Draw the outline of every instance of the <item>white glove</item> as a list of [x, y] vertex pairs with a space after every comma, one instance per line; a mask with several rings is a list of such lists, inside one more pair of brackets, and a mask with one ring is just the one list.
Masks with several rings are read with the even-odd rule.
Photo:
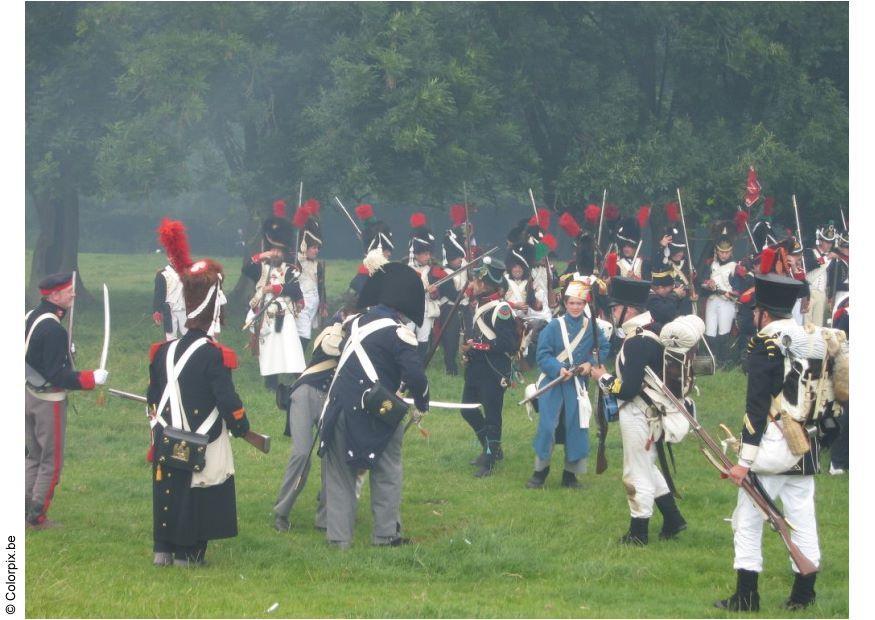
[[104, 385], [106, 382], [109, 374], [107, 370], [103, 369], [95, 369], [93, 372], [94, 380], [96, 385]]

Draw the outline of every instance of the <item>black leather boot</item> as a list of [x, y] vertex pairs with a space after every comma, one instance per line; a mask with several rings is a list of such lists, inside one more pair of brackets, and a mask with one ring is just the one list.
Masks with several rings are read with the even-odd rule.
[[486, 445], [485, 430], [478, 431], [476, 434], [478, 440], [481, 445], [481, 453], [476, 457], [469, 462], [469, 464], [474, 466], [481, 467], [485, 461], [486, 455]]
[[544, 487], [545, 481], [551, 468], [548, 466], [538, 472], [538, 470], [534, 471], [532, 476], [526, 483], [526, 488], [533, 489], [540, 489]]
[[807, 576], [803, 576], [798, 573], [794, 573], [795, 577], [790, 596], [783, 605], [783, 608], [792, 611], [796, 611], [804, 609], [815, 603], [816, 595], [814, 588], [817, 572]]
[[494, 453], [490, 452], [486, 452], [483, 456], [483, 463], [474, 475], [475, 477], [480, 478], [492, 475], [494, 468], [496, 459]]
[[677, 534], [686, 529], [687, 529], [687, 524], [677, 507], [675, 499], [671, 493], [655, 498], [655, 502], [663, 517], [663, 525], [659, 535], [659, 540], [665, 540], [677, 538]]
[[729, 598], [718, 601], [714, 603], [715, 607], [732, 611], [759, 611], [760, 605], [759, 595], [757, 587], [758, 583], [758, 572], [739, 569], [737, 572], [737, 582], [736, 591]]
[[620, 538], [619, 542], [623, 544], [635, 545], [642, 546], [648, 543], [649, 518], [638, 518], [632, 517], [630, 523], [629, 531]]
[[561, 485], [562, 487], [569, 488], [578, 489], [582, 488], [582, 484], [578, 481], [575, 474], [566, 470], [563, 470]]

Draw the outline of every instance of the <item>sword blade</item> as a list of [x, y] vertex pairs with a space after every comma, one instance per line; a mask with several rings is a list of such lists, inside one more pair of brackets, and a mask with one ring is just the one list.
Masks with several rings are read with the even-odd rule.
[[105, 370], [107, 361], [110, 335], [110, 306], [108, 288], [104, 282], [103, 287], [104, 315], [104, 335], [103, 346], [101, 354], [99, 368]]
[[[476, 409], [481, 407], [481, 404], [477, 403], [457, 403], [431, 400], [429, 403], [429, 408], [452, 409]], [[403, 398], [402, 400], [406, 403], [412, 405], [414, 404], [414, 400], [409, 398]]]

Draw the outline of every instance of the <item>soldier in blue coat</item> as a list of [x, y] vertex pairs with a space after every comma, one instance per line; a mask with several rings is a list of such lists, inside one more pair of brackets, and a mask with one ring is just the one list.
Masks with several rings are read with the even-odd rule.
[[[542, 372], [538, 385], [538, 389], [561, 375], [569, 378], [538, 398], [539, 423], [533, 446], [536, 454], [534, 474], [525, 486], [529, 488], [542, 488], [549, 472], [552, 452], [558, 437], [564, 436], [565, 450], [565, 462], [561, 484], [565, 487], [576, 488], [581, 487], [575, 475], [585, 473], [589, 446], [588, 431], [591, 409], [585, 378], [572, 376], [572, 371], [583, 363], [587, 372], [590, 364], [595, 362], [592, 319], [585, 311], [590, 289], [583, 281], [572, 280], [565, 291], [565, 314], [552, 320], [540, 334], [537, 350], [537, 362]], [[610, 348], [610, 333], [599, 324], [598, 345], [600, 359], [606, 359]]]
[[423, 320], [425, 293], [421, 280], [415, 271], [405, 265], [387, 262], [380, 266], [371, 262], [372, 274], [364, 284], [357, 305], [366, 312], [349, 317], [343, 327], [347, 333], [324, 411], [319, 453], [323, 460], [327, 506], [327, 538], [330, 543], [344, 549], [351, 546], [357, 506], [356, 481], [358, 473], [370, 470], [371, 504], [374, 518], [372, 544], [396, 546], [410, 541], [401, 536], [400, 506], [403, 475], [401, 453], [404, 426], [391, 412], [401, 409], [395, 395], [403, 381], [413, 398], [415, 406], [421, 413], [428, 410], [428, 383], [417, 347], [416, 337], [407, 323], [421, 324]]

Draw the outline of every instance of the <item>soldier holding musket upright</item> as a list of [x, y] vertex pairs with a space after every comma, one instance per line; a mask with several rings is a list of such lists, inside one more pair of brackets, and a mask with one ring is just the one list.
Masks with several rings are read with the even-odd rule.
[[837, 238], [837, 233], [834, 225], [831, 220], [827, 226], [816, 229], [816, 247], [804, 249], [804, 257], [806, 272], [806, 278], [809, 283], [810, 293], [810, 303], [805, 321], [817, 326], [823, 326], [830, 310], [827, 306], [826, 299], [828, 266], [834, 258], [833, 248]]
[[59, 481], [64, 459], [67, 399], [67, 390], [89, 390], [106, 382], [109, 373], [104, 369], [74, 371], [67, 334], [60, 321], [70, 312], [75, 300], [75, 272], [51, 274], [38, 283], [42, 298], [37, 307], [25, 316], [25, 366], [26, 374], [25, 407], [25, 508], [27, 525], [44, 529], [54, 524], [46, 515], [52, 500], [55, 488]]
[[[679, 314], [692, 314], [692, 300], [695, 293], [689, 277], [690, 272], [688, 251], [681, 228], [675, 224], [667, 226], [655, 249], [651, 265], [652, 272], [670, 272], [675, 283], [674, 291], [680, 300], [679, 305]], [[672, 220], [677, 207], [675, 203], [671, 203], [667, 206], [669, 213], [669, 219]], [[674, 209], [670, 208], [674, 205]]]
[[318, 327], [328, 316], [325, 286], [326, 268], [324, 260], [318, 258], [323, 242], [323, 233], [319, 218], [320, 204], [316, 199], [308, 199], [296, 212], [293, 219], [294, 226], [299, 229], [299, 246], [297, 250], [297, 265], [300, 270], [299, 284], [303, 296], [304, 304], [296, 320], [297, 328], [303, 350], [306, 351], [309, 344], [313, 329]]

